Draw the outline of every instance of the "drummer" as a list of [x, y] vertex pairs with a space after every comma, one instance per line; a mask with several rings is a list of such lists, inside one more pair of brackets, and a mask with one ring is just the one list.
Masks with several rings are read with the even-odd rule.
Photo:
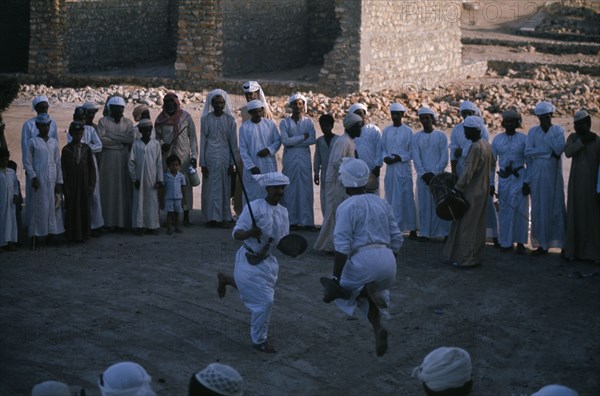
[[470, 203], [470, 208], [462, 218], [452, 223], [450, 234], [444, 247], [443, 253], [453, 266], [460, 268], [468, 268], [480, 265], [485, 244], [487, 212], [487, 206], [489, 195], [489, 179], [495, 163], [490, 144], [481, 138], [481, 132], [484, 127], [484, 122], [482, 118], [477, 116], [470, 116], [465, 119], [464, 125], [465, 135], [472, 143], [466, 158], [464, 168], [454, 188], [463, 192], [466, 201]]

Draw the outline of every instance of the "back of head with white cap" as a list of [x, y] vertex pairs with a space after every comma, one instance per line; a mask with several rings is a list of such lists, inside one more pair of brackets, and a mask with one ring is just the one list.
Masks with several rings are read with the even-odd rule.
[[71, 394], [68, 386], [62, 382], [52, 381], [46, 381], [41, 383], [34, 386], [32, 390], [31, 396], [71, 396]]
[[196, 374], [195, 375], [195, 379], [206, 388], [222, 396], [239, 396], [243, 395], [243, 379], [239, 373], [232, 367], [221, 363], [212, 363], [204, 369]]
[[590, 114], [584, 109], [580, 109], [582, 110], [577, 111], [574, 116], [574, 122], [577, 122], [589, 117], [590, 117]]
[[472, 369], [470, 355], [464, 349], [453, 347], [441, 347], [429, 353], [424, 359], [421, 365], [415, 368], [412, 373], [412, 377], [416, 377], [423, 382], [430, 389], [434, 391], [441, 391], [454, 388], [460, 388], [470, 381]]
[[557, 384], [548, 385], [543, 387], [539, 390], [530, 396], [580, 396], [577, 392], [565, 386]]
[[104, 371], [99, 382], [99, 386], [102, 396], [156, 396], [150, 385], [151, 378], [141, 365], [133, 362], [121, 362], [112, 365]]
[[346, 157], [342, 159], [342, 163], [339, 170], [340, 175], [339, 177], [344, 187], [351, 188], [359, 188], [367, 185], [369, 178], [370, 171], [368, 165], [363, 160]]

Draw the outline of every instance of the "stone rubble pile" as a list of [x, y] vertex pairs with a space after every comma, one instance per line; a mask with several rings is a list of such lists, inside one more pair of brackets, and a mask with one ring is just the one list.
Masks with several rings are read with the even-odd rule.
[[[556, 116], [572, 116], [579, 108], [584, 108], [596, 115], [600, 113], [600, 79], [547, 67], [542, 66], [531, 70], [517, 71], [509, 70], [506, 76], [492, 79], [488, 82], [477, 85], [464, 83], [452, 83], [427, 90], [419, 90], [412, 88], [401, 91], [386, 90], [379, 92], [362, 91], [345, 96], [329, 97], [319, 93], [304, 93], [308, 100], [308, 115], [317, 119], [321, 114], [330, 113], [340, 121], [345, 115], [347, 110], [353, 103], [361, 102], [367, 105], [371, 119], [375, 121], [389, 120], [389, 105], [394, 102], [402, 102], [408, 109], [406, 116], [415, 126], [418, 120], [417, 111], [422, 106], [431, 107], [438, 115], [438, 128], [447, 129], [461, 121], [458, 108], [462, 100], [472, 100], [479, 106], [490, 129], [500, 129], [501, 113], [508, 108], [514, 108], [523, 114], [531, 114], [538, 101], [549, 100], [557, 107]], [[99, 104], [104, 104], [108, 96], [118, 93], [124, 97], [128, 103], [145, 103], [155, 110], [162, 107], [164, 94], [171, 91], [165, 87], [151, 88], [116, 85], [98, 88], [87, 87], [81, 88], [55, 88], [43, 85], [22, 85], [17, 100], [27, 101], [36, 95], [47, 95], [52, 103], [66, 102], [78, 105], [86, 101], [93, 101]], [[202, 110], [207, 92], [174, 91], [186, 109]], [[267, 91], [268, 100], [276, 118], [282, 118], [289, 114], [289, 109], [286, 105], [287, 97], [277, 97], [269, 96]], [[243, 104], [243, 97], [237, 94], [234, 106], [239, 116], [239, 109]]]

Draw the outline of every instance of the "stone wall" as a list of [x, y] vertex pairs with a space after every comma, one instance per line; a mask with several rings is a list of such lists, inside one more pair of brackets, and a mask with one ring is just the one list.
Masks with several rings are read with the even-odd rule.
[[66, 21], [65, 0], [31, 0], [30, 17], [30, 41], [28, 73], [37, 76], [43, 76], [48, 82], [52, 82], [66, 71], [68, 67], [68, 59], [65, 35], [66, 25]]
[[223, 76], [232, 76], [250, 73], [275, 71], [300, 67], [307, 63], [308, 52], [308, 28], [309, 24], [307, 0], [250, 0], [246, 1], [232, 0], [223, 0]]
[[308, 43], [308, 56], [307, 63], [315, 65], [322, 65], [325, 55], [333, 49], [335, 42], [341, 31], [335, 11], [335, 0], [307, 0], [307, 8], [309, 24], [307, 37]]
[[105, 0], [101, 1], [91, 0], [71, 0], [66, 3], [66, 11], [68, 15], [67, 36], [69, 67], [71, 72], [103, 70], [119, 67], [129, 67], [139, 64], [168, 60], [174, 61], [177, 41], [177, 0]]
[[462, 1], [421, 1], [417, 2], [410, 0], [362, 0], [362, 24], [360, 62], [360, 89], [380, 90], [388, 88], [395, 89], [420, 84], [423, 79], [429, 80], [447, 76], [448, 72], [453, 73], [461, 67], [461, 41], [460, 20], [462, 8]]
[[360, 85], [360, 64], [361, 38], [360, 34], [361, 28], [361, 7], [357, 6], [359, 2], [355, 0], [335, 0], [335, 12], [340, 28], [340, 34], [337, 38], [332, 50], [328, 53], [324, 55], [324, 62], [319, 74], [319, 81], [324, 93], [333, 94], [347, 92], [353, 92], [359, 89]]

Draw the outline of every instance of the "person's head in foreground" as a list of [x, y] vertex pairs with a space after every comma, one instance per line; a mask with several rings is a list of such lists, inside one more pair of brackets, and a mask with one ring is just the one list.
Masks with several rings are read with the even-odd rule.
[[34, 386], [32, 390], [31, 396], [71, 396], [71, 394], [68, 386], [62, 382], [52, 381], [45, 381]]
[[441, 347], [429, 353], [424, 359], [421, 365], [415, 368], [412, 373], [412, 377], [418, 378], [423, 384], [423, 388], [428, 396], [467, 396], [471, 391], [473, 383], [471, 376], [472, 370], [471, 359], [469, 353], [463, 349], [454, 347]]
[[103, 372], [100, 376], [98, 384], [102, 396], [156, 396], [151, 387], [151, 378], [142, 366], [133, 362], [121, 362], [112, 365]]
[[530, 396], [580, 396], [577, 392], [565, 386], [557, 384], [552, 384], [543, 387], [539, 390]]
[[243, 379], [239, 373], [233, 368], [227, 365], [219, 363], [213, 363], [191, 377], [188, 388], [188, 396], [239, 396], [243, 395]]
[[464, 133], [466, 138], [471, 141], [475, 142], [481, 138], [481, 132], [484, 127], [484, 122], [482, 118], [477, 116], [468, 116], [464, 122]]
[[368, 165], [362, 159], [347, 158], [343, 158], [343, 161], [339, 171], [340, 174], [339, 178], [345, 188], [348, 195], [355, 195], [365, 193], [365, 187], [368, 183], [370, 172]]

